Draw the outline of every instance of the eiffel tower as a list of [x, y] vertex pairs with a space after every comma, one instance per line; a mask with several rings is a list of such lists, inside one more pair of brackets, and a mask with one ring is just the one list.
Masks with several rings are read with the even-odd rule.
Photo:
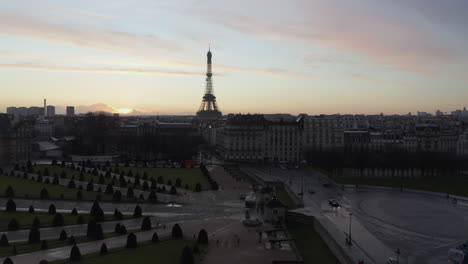
[[211, 59], [212, 55], [210, 48], [207, 54], [207, 66], [206, 81], [205, 94], [197, 114], [198, 119], [205, 120], [216, 120], [221, 118], [223, 114], [219, 110], [216, 102], [216, 98], [213, 93], [212, 74], [211, 68], [212, 63]]

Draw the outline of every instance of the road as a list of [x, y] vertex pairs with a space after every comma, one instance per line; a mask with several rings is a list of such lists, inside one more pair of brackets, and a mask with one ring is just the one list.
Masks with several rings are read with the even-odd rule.
[[[352, 233], [353, 241], [357, 244], [377, 263], [385, 263], [386, 257], [395, 256], [395, 252], [398, 247], [401, 252], [400, 263], [417, 264], [434, 264], [447, 263], [447, 250], [468, 240], [468, 206], [462, 204], [454, 205], [446, 198], [422, 194], [389, 190], [347, 188], [343, 190], [339, 188], [324, 188], [323, 183], [330, 183], [329, 179], [322, 174], [309, 168], [293, 169], [285, 170], [262, 166], [249, 166], [249, 170], [267, 179], [281, 181], [290, 186], [298, 193], [304, 189], [304, 204], [307, 209], [319, 208], [322, 215], [326, 217], [339, 229], [344, 233], [349, 233], [349, 213], [352, 212]], [[338, 210], [333, 210], [328, 204], [328, 199], [337, 199], [341, 206]], [[316, 192], [312, 194], [308, 193], [307, 189], [312, 189]]]
[[[307, 169], [291, 169], [285, 170], [273, 167], [257, 166], [249, 166], [248, 170], [265, 179], [281, 181], [288, 185], [297, 193], [303, 192], [304, 213], [311, 215], [317, 218], [325, 217], [340, 232], [335, 232], [335, 240], [344, 242], [346, 237], [349, 232], [349, 208], [342, 206], [335, 210], [328, 204], [328, 199], [336, 199], [342, 204], [342, 193], [334, 188], [324, 188], [323, 183], [330, 183], [327, 178], [322, 177]], [[377, 263], [385, 263], [386, 258], [393, 255], [392, 250], [370, 233], [358, 219], [353, 218], [351, 231], [352, 235], [353, 247], [344, 247], [355, 260], [366, 259], [368, 264], [370, 262]], [[308, 192], [309, 188], [313, 190], [313, 194]]]

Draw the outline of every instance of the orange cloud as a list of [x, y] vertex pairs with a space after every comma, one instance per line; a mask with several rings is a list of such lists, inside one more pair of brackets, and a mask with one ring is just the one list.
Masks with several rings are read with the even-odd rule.
[[408, 86], [411, 84], [410, 83], [398, 81], [386, 80], [377, 78], [362, 74], [356, 73], [351, 73], [350, 76], [356, 79], [357, 79], [369, 82], [376, 84], [385, 85], [391, 85], [404, 86]]
[[165, 51], [180, 51], [183, 49], [176, 43], [162, 39], [154, 35], [140, 35], [126, 32], [112, 31], [105, 31], [97, 29], [91, 29], [83, 30], [71, 26], [49, 23], [36, 18], [10, 13], [0, 12], [0, 31], [4, 34], [12, 35], [34, 39], [58, 42], [69, 45], [86, 48], [90, 48], [113, 51], [142, 56], [160, 56]]
[[[248, 10], [222, 6], [212, 1], [182, 10], [173, 6], [174, 10], [195, 16], [240, 32], [263, 38], [291, 42], [296, 42], [314, 47], [332, 49], [368, 60], [384, 68], [432, 77], [438, 75], [438, 67], [444, 64], [466, 63], [468, 57], [461, 47], [468, 46], [468, 42], [463, 33], [450, 35], [452, 39], [448, 40], [442, 28], [437, 30], [424, 21], [419, 21], [412, 16], [397, 13], [405, 10], [405, 6], [394, 6], [394, 10], [385, 9], [381, 4], [372, 4], [362, 5], [344, 1], [317, 1], [303, 0], [296, 1], [292, 4], [281, 1], [266, 1], [254, 2], [258, 5], [272, 6], [259, 12], [254, 8]], [[251, 1], [239, 1], [236, 6], [249, 6]], [[394, 1], [390, 1], [384, 5], [390, 5]]]
[[[204, 74], [202, 72], [198, 72], [176, 71], [155, 69], [141, 68], [117, 68], [95, 67], [77, 67], [56, 65], [52, 65], [31, 63], [0, 63], [0, 68], [11, 69], [24, 69], [43, 70], [47, 71], [70, 72], [89, 72], [112, 73], [144, 74], [168, 75], [187, 76], [201, 76]], [[225, 75], [219, 74], [220, 77]]]

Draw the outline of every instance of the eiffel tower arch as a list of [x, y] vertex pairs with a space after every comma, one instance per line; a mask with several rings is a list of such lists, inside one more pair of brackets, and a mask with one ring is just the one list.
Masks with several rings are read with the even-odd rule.
[[219, 110], [217, 105], [216, 98], [214, 95], [212, 79], [212, 54], [209, 48], [207, 55], [207, 71], [206, 76], [205, 95], [204, 95], [199, 109], [196, 114], [198, 119], [203, 120], [216, 120], [221, 118], [223, 114]]

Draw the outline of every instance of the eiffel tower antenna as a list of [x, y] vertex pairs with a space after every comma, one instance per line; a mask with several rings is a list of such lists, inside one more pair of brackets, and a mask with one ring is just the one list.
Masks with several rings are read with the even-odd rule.
[[216, 98], [214, 95], [212, 79], [212, 54], [210, 48], [211, 48], [209, 43], [209, 49], [207, 55], [207, 71], [206, 75], [205, 94], [203, 97], [202, 102], [199, 109], [197, 113], [197, 118], [205, 120], [216, 120], [221, 118], [222, 114], [219, 110], [217, 105]]

